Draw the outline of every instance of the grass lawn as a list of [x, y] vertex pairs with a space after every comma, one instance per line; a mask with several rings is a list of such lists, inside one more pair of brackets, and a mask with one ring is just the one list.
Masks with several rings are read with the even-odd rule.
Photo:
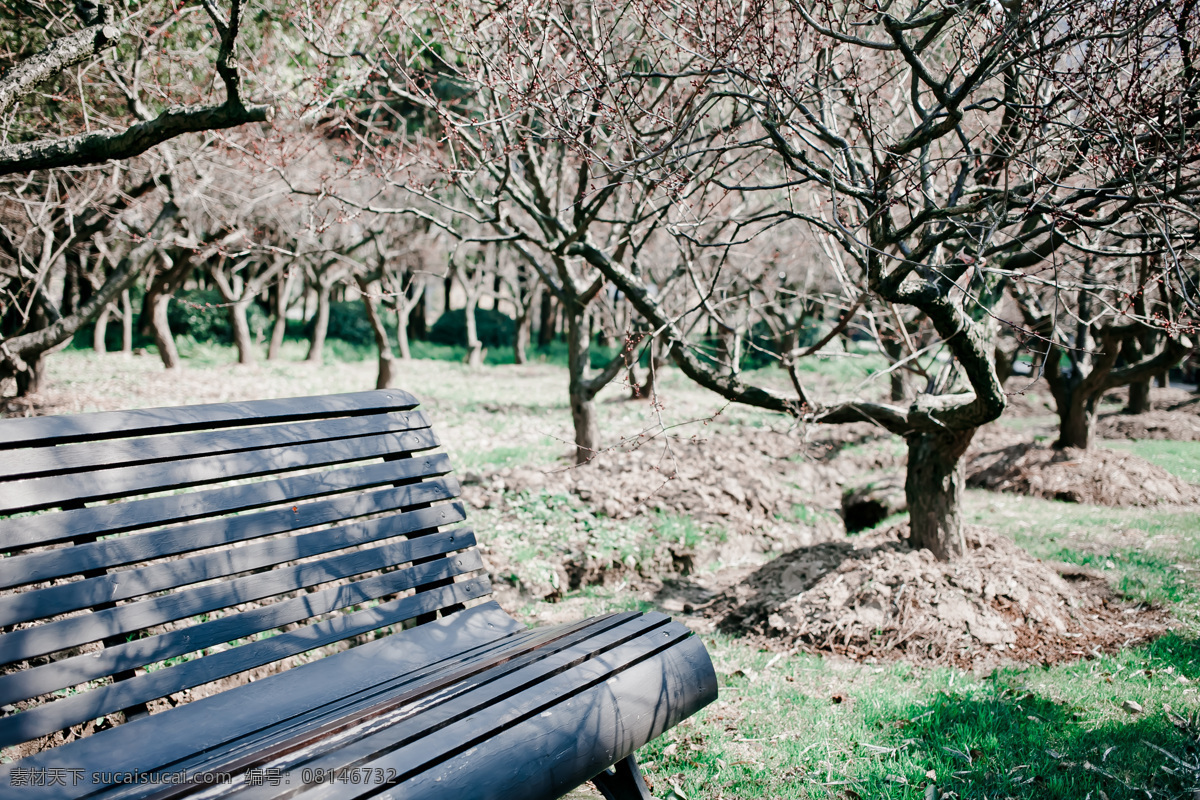
[[[1036, 555], [1109, 569], [1115, 585], [1136, 596], [1168, 604], [1183, 619], [1178, 631], [1142, 648], [1056, 667], [1013, 666], [982, 674], [946, 668], [924, 669], [896, 663], [860, 664], [841, 659], [761, 652], [727, 636], [707, 637], [722, 684], [719, 703], [643, 750], [656, 796], [712, 798], [925, 798], [929, 785], [962, 798], [1191, 798], [1200, 787], [1200, 694], [1200, 639], [1196, 634], [1200, 601], [1195, 576], [1200, 566], [1200, 512], [1105, 509], [974, 491], [967, 496], [969, 519], [1004, 531]], [[1128, 700], [1139, 705], [1140, 714], [1122, 708]], [[1174, 758], [1197, 766], [1186, 771]]]
[[1166, 470], [1191, 483], [1200, 484], [1200, 442], [1192, 441], [1147, 440], [1115, 441], [1109, 440], [1103, 443], [1103, 447], [1130, 452], [1157, 464]]
[[[1014, 665], [985, 673], [762, 651], [735, 637], [705, 636], [720, 677], [720, 700], [642, 750], [640, 757], [656, 798], [1094, 798], [1189, 798], [1200, 789], [1200, 589], [1200, 511], [1099, 508], [974, 491], [966, 499], [968, 520], [993, 526], [1038, 556], [1088, 565], [1109, 572], [1113, 585], [1135, 597], [1167, 605], [1180, 620], [1177, 631], [1145, 647], [1055, 667]], [[424, 399], [459, 469], [479, 470], [525, 464], [552, 466], [571, 448], [565, 370], [553, 364], [486, 366], [481, 374], [442, 360], [404, 364], [405, 386]], [[193, 352], [188, 370], [168, 377], [152, 356], [127, 359], [66, 352], [50, 358], [50, 396], [62, 411], [364, 390], [373, 386], [373, 361], [305, 366], [297, 344], [279, 362], [235, 369], [229, 348]], [[584, 529], [600, 547], [619, 542], [635, 560], [659, 537], [703, 536], [688, 518], [650, 516], [618, 523], [591, 520], [576, 496], [530, 493], [521, 498], [519, 514], [506, 522], [487, 509], [472, 515], [484, 543], [490, 535], [521, 537], [529, 560], [550, 566], [556, 552], [555, 531]], [[666, 409], [616, 401], [627, 391], [616, 385], [601, 395], [602, 430], [609, 439], [679, 425], [717, 415], [722, 424], [786, 426], [781, 417], [732, 406], [666, 374]], [[1105, 443], [1128, 449], [1200, 483], [1200, 446], [1166, 442]], [[591, 587], [567, 596], [589, 612], [650, 606], [627, 593]], [[865, 371], [862, 361], [830, 359], [839, 372]]]

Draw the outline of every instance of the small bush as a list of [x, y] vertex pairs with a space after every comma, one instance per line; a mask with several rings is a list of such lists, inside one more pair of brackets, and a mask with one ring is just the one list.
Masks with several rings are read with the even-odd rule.
[[[484, 347], [491, 348], [512, 346], [516, 324], [512, 318], [496, 309], [475, 309], [475, 319], [479, 337]], [[457, 309], [445, 313], [436, 321], [430, 330], [429, 340], [439, 344], [466, 346], [466, 309]]]
[[[228, 304], [216, 290], [190, 290], [177, 293], [168, 307], [168, 322], [171, 332], [176, 336], [188, 336], [197, 342], [232, 343], [232, 326], [230, 322]], [[253, 302], [246, 311], [251, 337], [257, 340], [269, 335], [270, 320], [262, 308]]]
[[[374, 346], [374, 336], [361, 300], [337, 302], [330, 303], [330, 314], [326, 337], [340, 340], [361, 347]], [[306, 324], [304, 330], [306, 337], [310, 337], [315, 325], [315, 314]], [[387, 324], [385, 316], [385, 327], [389, 327], [389, 333], [395, 332]]]

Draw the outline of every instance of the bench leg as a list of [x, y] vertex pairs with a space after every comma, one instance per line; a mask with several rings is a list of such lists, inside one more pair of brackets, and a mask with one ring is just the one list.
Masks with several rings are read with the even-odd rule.
[[606, 800], [653, 800], [646, 785], [633, 755], [631, 755], [592, 778], [591, 781]]

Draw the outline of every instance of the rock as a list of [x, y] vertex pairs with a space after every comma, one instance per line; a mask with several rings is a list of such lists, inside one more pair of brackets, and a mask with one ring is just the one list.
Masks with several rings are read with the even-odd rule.
[[1121, 708], [1131, 714], [1137, 714], [1142, 713], [1143, 709], [1141, 705], [1135, 701], [1131, 700], [1127, 700], [1122, 703]]

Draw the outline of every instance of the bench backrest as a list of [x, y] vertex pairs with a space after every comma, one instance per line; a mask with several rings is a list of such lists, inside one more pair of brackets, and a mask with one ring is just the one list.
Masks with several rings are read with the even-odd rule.
[[465, 517], [458, 487], [429, 423], [412, 396], [394, 389], [354, 394], [0, 421], [0, 704], [17, 708], [0, 720], [0, 747], [28, 741], [119, 712], [133, 716], [161, 698], [189, 699], [211, 693], [213, 681], [242, 682], [306, 658], [448, 614], [491, 592], [470, 530], [447, 528]]

